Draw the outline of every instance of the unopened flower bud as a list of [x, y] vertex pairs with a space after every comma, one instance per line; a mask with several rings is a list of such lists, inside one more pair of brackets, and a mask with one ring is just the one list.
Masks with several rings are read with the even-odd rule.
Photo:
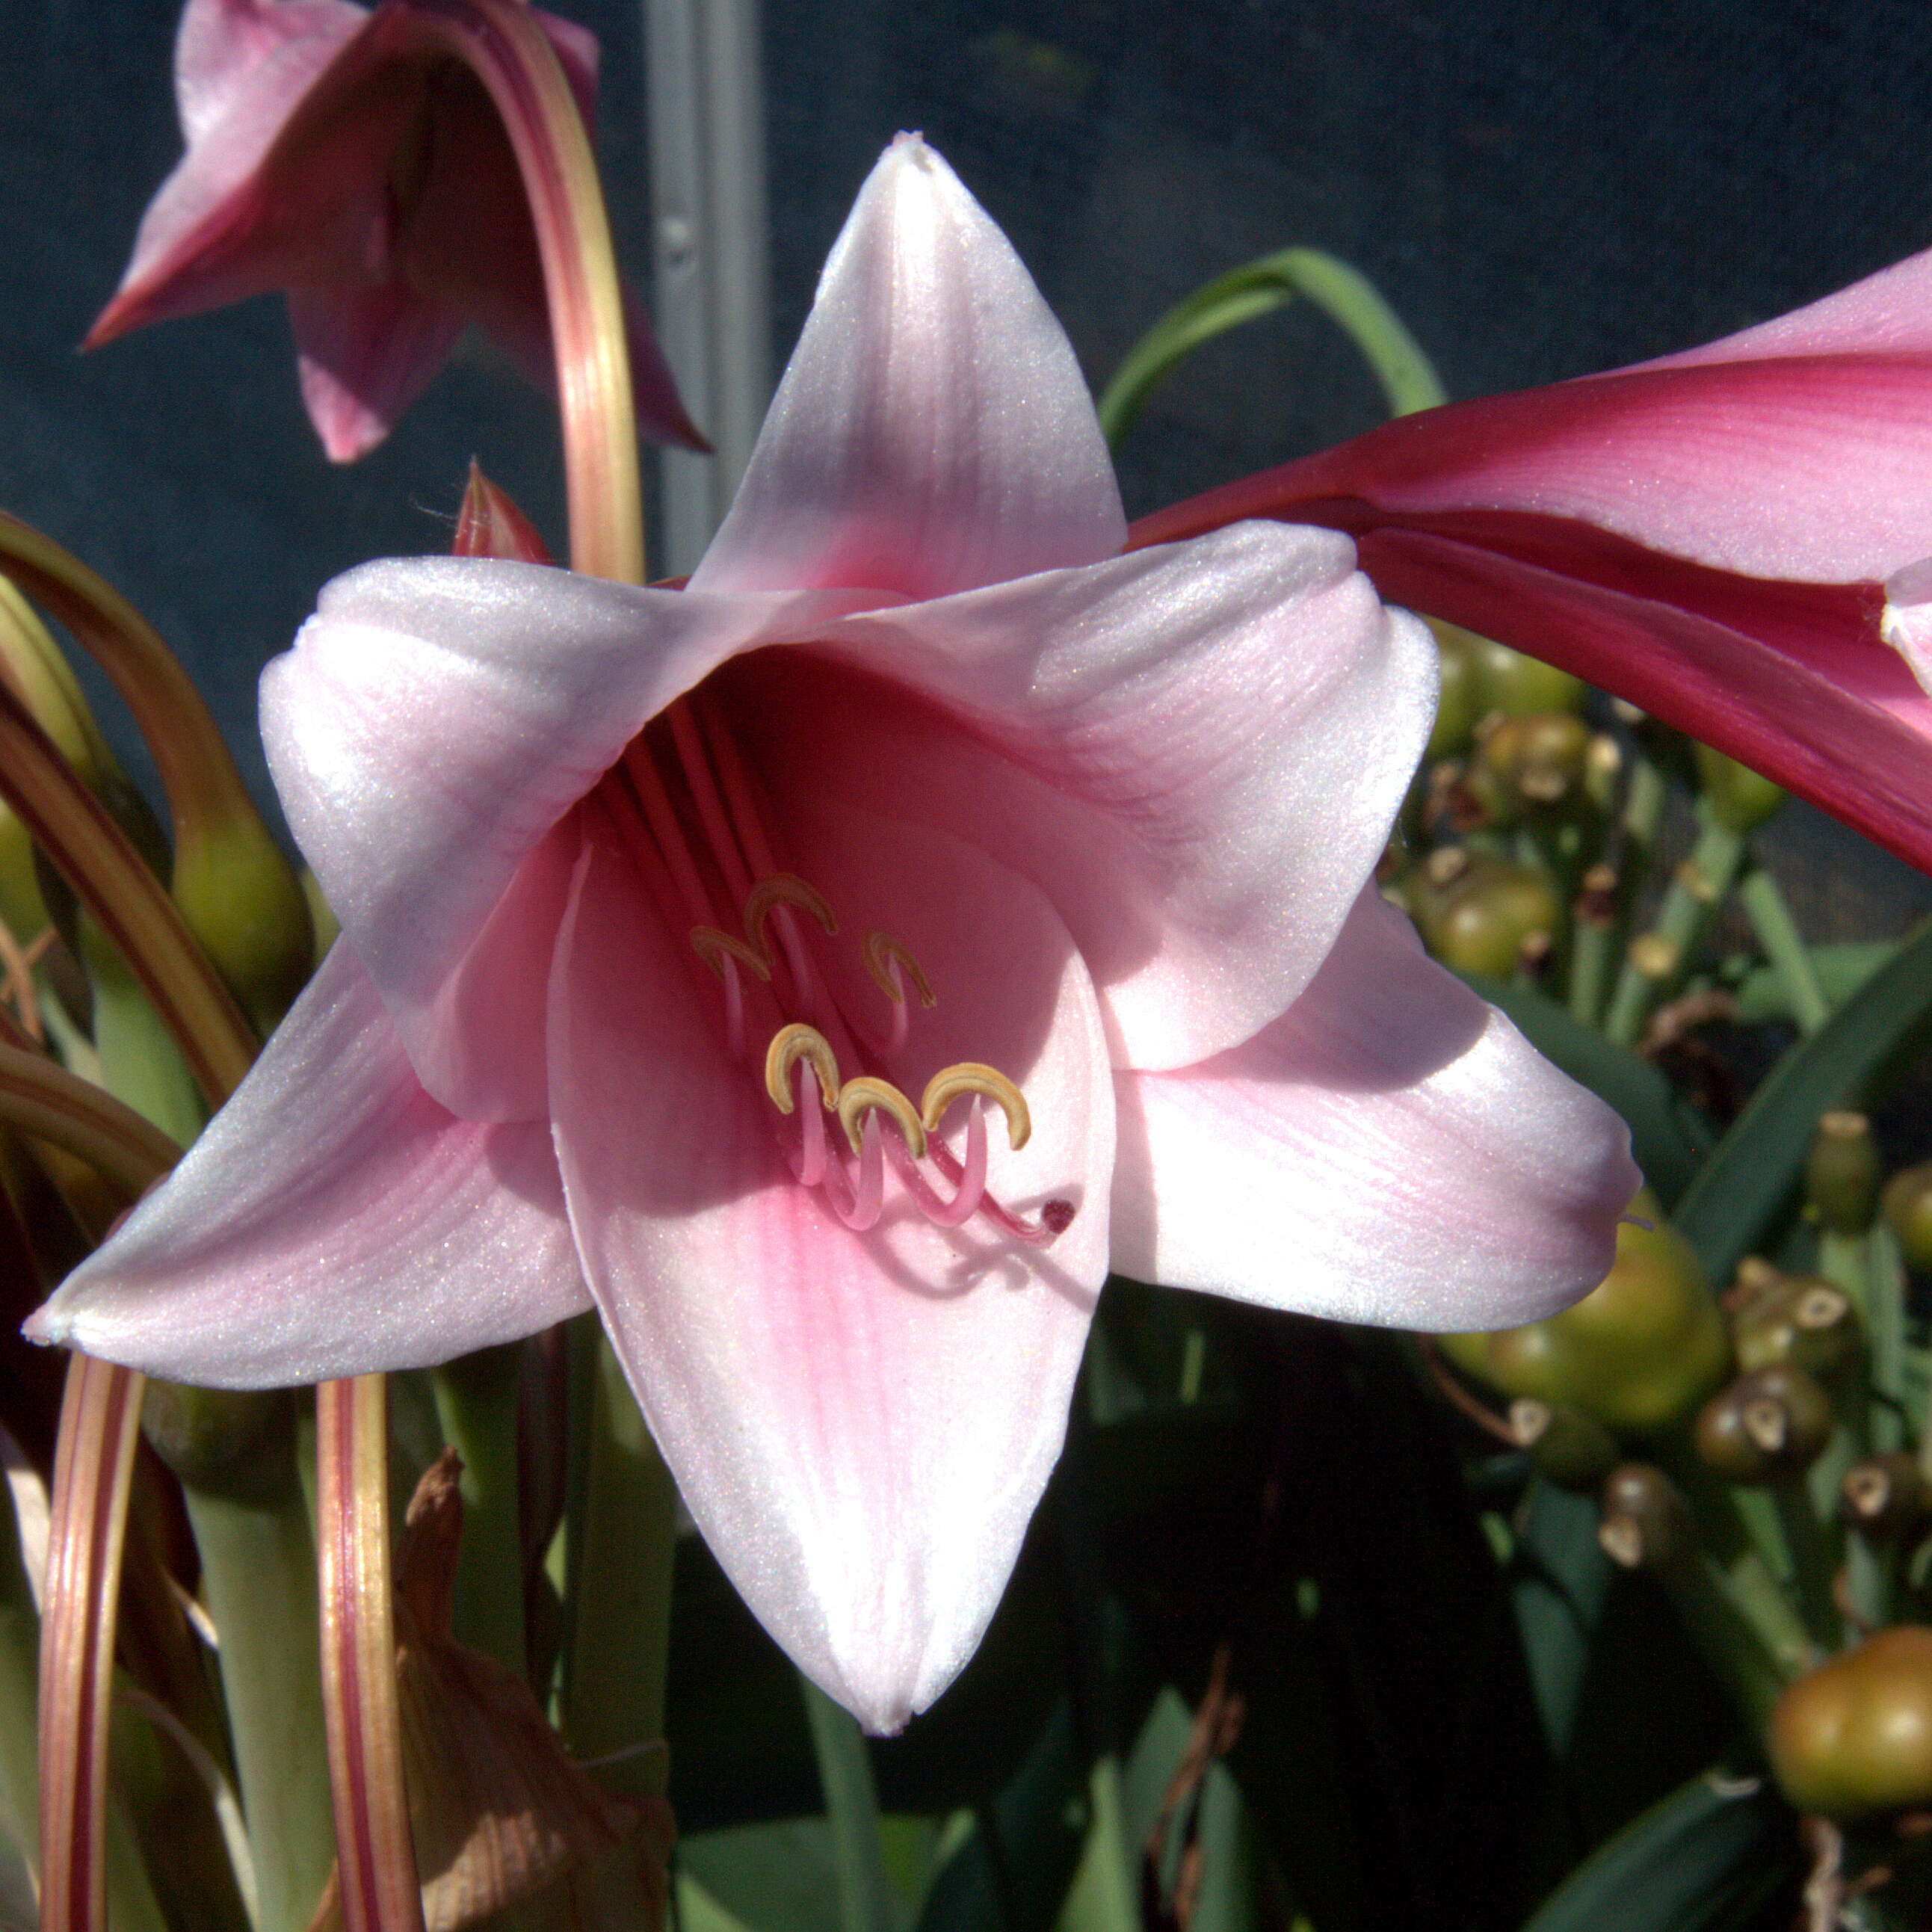
[[1786, 1798], [1799, 1810], [1844, 1820], [1932, 1802], [1932, 1629], [1909, 1624], [1881, 1630], [1820, 1666], [1786, 1688], [1772, 1712], [1768, 1742], [1773, 1767]]
[[1898, 1241], [1907, 1264], [1919, 1271], [1932, 1270], [1932, 1162], [1926, 1162], [1900, 1171], [1886, 1184], [1882, 1195], [1882, 1210], [1886, 1224]]
[[506, 492], [487, 478], [472, 458], [452, 545], [453, 555], [511, 560], [548, 565], [554, 560], [539, 532]]
[[1833, 1416], [1829, 1396], [1814, 1378], [1788, 1364], [1780, 1364], [1740, 1378], [1709, 1400], [1699, 1414], [1694, 1432], [1697, 1453], [1706, 1465], [1732, 1483], [1751, 1485], [1776, 1483], [1799, 1474], [1822, 1451], [1832, 1432]]
[[294, 1405], [290, 1391], [244, 1392], [212, 1389], [149, 1381], [142, 1407], [142, 1430], [158, 1455], [184, 1484], [193, 1488], [242, 1496], [254, 1493], [277, 1469], [279, 1454], [293, 1442]]
[[1900, 1541], [1922, 1527], [1932, 1515], [1932, 1486], [1913, 1456], [1900, 1450], [1859, 1461], [1847, 1471], [1840, 1487], [1844, 1519], [1870, 1541], [1882, 1544]]
[[1550, 1405], [1531, 1398], [1519, 1398], [1510, 1404], [1508, 1419], [1510, 1430], [1540, 1474], [1560, 1486], [1582, 1491], [1594, 1488], [1616, 1464], [1621, 1450], [1615, 1438], [1598, 1421], [1578, 1408]]
[[1585, 687], [1582, 681], [1570, 674], [1490, 640], [1478, 638], [1476, 641], [1482, 710], [1495, 710], [1511, 717], [1541, 712], [1576, 712], [1582, 709]]
[[1497, 977], [1507, 977], [1523, 962], [1526, 949], [1533, 955], [1546, 946], [1561, 916], [1558, 901], [1549, 878], [1540, 871], [1485, 856], [1472, 859], [1424, 915], [1424, 934], [1436, 956], [1454, 970]]
[[1877, 1211], [1883, 1171], [1866, 1115], [1852, 1112], [1833, 1112], [1822, 1115], [1805, 1165], [1804, 1184], [1806, 1202], [1822, 1226], [1832, 1232], [1848, 1236], [1862, 1234], [1870, 1229]]
[[1660, 1469], [1646, 1463], [1628, 1462], [1613, 1470], [1604, 1484], [1598, 1533], [1599, 1544], [1614, 1562], [1628, 1569], [1663, 1568], [1676, 1562], [1692, 1548], [1695, 1530], [1688, 1504], [1675, 1484]]
[[1769, 819], [1784, 803], [1786, 794], [1780, 788], [1747, 766], [1700, 742], [1694, 747], [1696, 765], [1706, 811], [1722, 827], [1740, 836], [1749, 833]]
[[1744, 1297], [1732, 1311], [1732, 1331], [1738, 1366], [1747, 1374], [1779, 1364], [1790, 1364], [1820, 1378], [1829, 1378], [1852, 1366], [1861, 1356], [1862, 1335], [1856, 1314], [1848, 1297], [1831, 1282], [1816, 1276], [1778, 1276]]
[[1593, 1292], [1573, 1307], [1542, 1322], [1460, 1342], [1451, 1351], [1454, 1360], [1504, 1395], [1580, 1410], [1612, 1432], [1644, 1434], [1665, 1428], [1691, 1410], [1729, 1372], [1732, 1354], [1725, 1321], [1694, 1249], [1666, 1222], [1654, 1198], [1640, 1194], [1630, 1211], [1651, 1225], [1628, 1219], [1616, 1228], [1616, 1255], [1610, 1273]]

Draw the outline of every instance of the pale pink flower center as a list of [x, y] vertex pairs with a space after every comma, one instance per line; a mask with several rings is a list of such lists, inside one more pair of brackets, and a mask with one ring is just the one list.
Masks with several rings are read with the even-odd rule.
[[[1048, 1244], [1071, 1222], [1071, 1203], [1048, 1200], [1034, 1220], [1012, 1212], [988, 1190], [987, 1100], [1000, 1108], [1012, 1147], [1023, 1147], [1032, 1131], [1030, 1109], [1018, 1086], [997, 1069], [980, 1062], [955, 1062], [932, 1076], [917, 1102], [874, 1069], [904, 1049], [917, 1024], [914, 1010], [938, 1004], [925, 968], [900, 939], [874, 928], [858, 942], [867, 973], [891, 1004], [883, 1035], [840, 995], [838, 977], [821, 969], [819, 950], [842, 934], [836, 911], [814, 887], [785, 865], [768, 830], [759, 791], [716, 697], [702, 690], [674, 704], [635, 739], [585, 803], [614, 824], [649, 896], [686, 931], [693, 952], [715, 975], [720, 1023], [730, 1052], [772, 1100], [773, 1126], [796, 1180], [819, 1191], [842, 1222], [860, 1231], [874, 1226], [885, 1208], [889, 1168], [901, 1192], [935, 1224], [957, 1227], [980, 1215], [1008, 1235], [1034, 1246]], [[960, 1101], [967, 1107], [961, 1151], [939, 1137], [946, 1114]]]

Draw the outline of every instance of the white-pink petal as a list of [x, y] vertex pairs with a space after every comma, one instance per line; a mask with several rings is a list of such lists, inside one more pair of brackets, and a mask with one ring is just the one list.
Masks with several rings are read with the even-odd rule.
[[816, 651], [769, 654], [734, 668], [734, 710], [756, 764], [784, 804], [827, 795], [945, 828], [1032, 880], [1070, 928], [1100, 992], [1120, 1064], [1155, 1068], [1190, 1065], [1250, 1036], [1300, 994], [1322, 961], [1380, 852], [1428, 734], [1437, 683], [1436, 651], [1420, 622], [1381, 605], [1341, 536], [1258, 522], [1078, 571], [1054, 573], [930, 604], [860, 614], [825, 629]]
[[590, 1305], [568, 1232], [555, 1158], [542, 1126], [482, 1126], [456, 1120], [418, 1085], [374, 986], [346, 941], [338, 943], [237, 1091], [166, 1180], [29, 1321], [27, 1334], [180, 1382], [223, 1387], [268, 1388], [438, 1362], [548, 1327]]
[[[436, 1005], [529, 854], [652, 716], [726, 656], [771, 634], [795, 633], [830, 608], [821, 599], [719, 598], [622, 586], [541, 566], [507, 562], [433, 559], [367, 566], [329, 585], [292, 650], [268, 666], [262, 681], [262, 727], [269, 765], [295, 838], [389, 1006], [424, 1080], [446, 1106], [481, 1118], [500, 1110], [504, 1100], [452, 1078], [452, 1059], [433, 1046]], [[532, 956], [529, 970], [542, 980], [548, 952]]]
[[1584, 1294], [1608, 1271], [1616, 1216], [1640, 1184], [1622, 1121], [1538, 1055], [1509, 1023], [1423, 953], [1407, 921], [1367, 889], [1330, 959], [1298, 1004], [1248, 1044], [1196, 1068], [1120, 1076], [1114, 1225], [1116, 1266], [1138, 1277], [1348, 1321], [1444, 1331], [1514, 1325], [1541, 1318]]
[[1126, 529], [1110, 460], [1084, 380], [1064, 333], [1006, 238], [944, 163], [916, 135], [900, 135], [873, 170], [828, 260], [811, 311], [730, 511], [692, 581], [707, 591], [843, 586], [928, 598], [1118, 554]]
[[970, 1655], [995, 1606], [1058, 1448], [1094, 1297], [1105, 1274], [1112, 1104], [1096, 1009], [1076, 952], [1048, 906], [1021, 880], [940, 836], [875, 822], [838, 862], [826, 840], [845, 840], [859, 821], [844, 820], [812, 837], [812, 862], [860, 921], [890, 905], [897, 936], [929, 964], [950, 1032], [928, 1042], [943, 1057], [963, 1037], [1021, 1080], [1034, 1111], [1034, 1143], [994, 1169], [1012, 1207], [1036, 1210], [1047, 1193], [1078, 1204], [1071, 1226], [1044, 1254], [1000, 1238], [981, 1223], [944, 1231], [898, 1197], [872, 1232], [855, 1234], [791, 1178], [758, 1068], [725, 1052], [716, 991], [595, 826], [554, 977], [551, 1033], [557, 1148], [587, 1277], [646, 1418], [706, 1539], [752, 1609], [803, 1668], [874, 1730], [892, 1731], [940, 1693]]

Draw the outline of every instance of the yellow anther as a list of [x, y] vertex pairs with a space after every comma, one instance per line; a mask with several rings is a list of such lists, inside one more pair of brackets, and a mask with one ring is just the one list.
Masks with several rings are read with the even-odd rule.
[[918, 961], [902, 942], [880, 930], [874, 928], [866, 933], [862, 943], [863, 956], [870, 974], [886, 996], [896, 1004], [904, 1004], [904, 995], [902, 982], [891, 970], [891, 963], [896, 962], [913, 985], [922, 1006], [930, 1008], [936, 1004], [936, 998]]
[[791, 904], [809, 914], [829, 936], [837, 934], [837, 918], [824, 897], [801, 878], [787, 872], [762, 878], [752, 887], [746, 900], [742, 914], [746, 934], [753, 946], [769, 958], [770, 947], [764, 928], [770, 911], [778, 902]]
[[768, 1094], [781, 1111], [789, 1114], [795, 1110], [791, 1076], [797, 1061], [808, 1060], [817, 1076], [822, 1103], [828, 1111], [838, 1108], [842, 1090], [836, 1055], [823, 1034], [807, 1024], [794, 1022], [782, 1028], [772, 1036], [766, 1056], [765, 1076]]
[[1031, 1134], [1030, 1110], [1021, 1090], [1010, 1079], [992, 1066], [980, 1063], [959, 1063], [942, 1070], [926, 1084], [921, 1106], [922, 1123], [928, 1131], [937, 1131], [940, 1120], [953, 1100], [965, 1094], [977, 1094], [995, 1101], [1004, 1112], [1008, 1127], [1010, 1144], [1016, 1151], [1025, 1145]]
[[692, 928], [689, 936], [692, 947], [721, 979], [724, 976], [722, 958], [728, 954], [761, 980], [770, 981], [770, 970], [768, 962], [743, 940], [712, 926], [703, 926]]
[[896, 1087], [875, 1076], [860, 1076], [846, 1082], [839, 1091], [837, 1110], [854, 1152], [862, 1151], [862, 1131], [866, 1115], [874, 1110], [888, 1114], [898, 1126], [914, 1158], [923, 1158], [927, 1143], [922, 1120], [908, 1097]]

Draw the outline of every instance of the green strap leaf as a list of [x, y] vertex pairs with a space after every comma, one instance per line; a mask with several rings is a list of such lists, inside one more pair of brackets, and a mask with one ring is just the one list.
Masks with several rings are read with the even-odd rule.
[[1714, 1771], [1694, 1778], [1610, 1840], [1569, 1877], [1530, 1918], [1525, 1932], [1702, 1932], [1734, 1922], [1744, 1908], [1760, 1901], [1784, 1880], [1798, 1850], [1790, 1814], [1760, 1780], [1729, 1778]]
[[1820, 1114], [1856, 1099], [1932, 1016], [1932, 923], [1910, 937], [1892, 959], [1819, 1030], [1782, 1060], [1766, 1079], [1676, 1205], [1674, 1218], [1715, 1280], [1727, 1281], [1740, 1260], [1760, 1244], [1798, 1180]]
[[1318, 250], [1297, 247], [1260, 258], [1198, 289], [1160, 320], [1124, 358], [1096, 404], [1098, 416], [1110, 446], [1117, 446], [1139, 413], [1150, 394], [1184, 358], [1220, 334], [1279, 308], [1298, 296], [1312, 302], [1329, 316], [1357, 346], [1382, 387], [1391, 414], [1399, 416], [1440, 405], [1447, 395], [1426, 355], [1372, 284], [1351, 266]]

